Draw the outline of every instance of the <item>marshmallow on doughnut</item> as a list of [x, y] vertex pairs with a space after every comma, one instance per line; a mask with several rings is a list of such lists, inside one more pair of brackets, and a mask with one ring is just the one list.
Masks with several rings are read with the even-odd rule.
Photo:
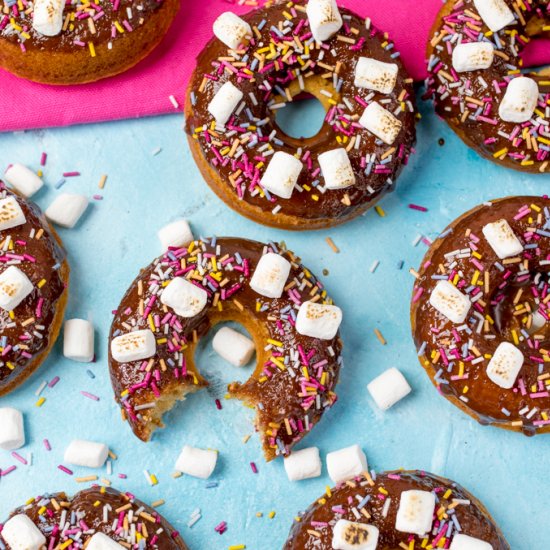
[[175, 247], [180, 248], [188, 245], [194, 238], [190, 227], [188, 223], [185, 219], [179, 219], [165, 226], [158, 231], [157, 235], [161, 243], [163, 251], [167, 250], [171, 247]]
[[471, 304], [469, 297], [463, 293], [450, 282], [447, 280], [439, 280], [431, 293], [429, 301], [433, 307], [452, 322], [458, 324], [463, 323], [467, 317]]
[[213, 339], [212, 344], [215, 351], [223, 358], [234, 366], [241, 367], [247, 364], [250, 360], [255, 350], [254, 342], [249, 338], [242, 334], [228, 327], [222, 327], [216, 334]]
[[65, 462], [78, 466], [90, 468], [101, 468], [107, 459], [108, 455], [108, 448], [105, 444], [82, 440], [73, 440], [66, 449], [64, 455]]
[[302, 162], [292, 155], [278, 150], [272, 157], [268, 165], [260, 182], [263, 187], [273, 194], [285, 199], [289, 199], [293, 192], [303, 166]]
[[43, 185], [42, 179], [34, 172], [22, 164], [16, 164], [9, 166], [4, 175], [5, 181], [18, 191], [22, 195], [27, 198], [36, 193]]
[[111, 353], [115, 361], [123, 363], [146, 359], [154, 355], [156, 351], [156, 340], [152, 331], [148, 329], [144, 329], [117, 336], [111, 343]]
[[6, 311], [12, 311], [33, 291], [34, 287], [32, 283], [23, 271], [13, 264], [0, 274], [0, 308]]
[[339, 189], [346, 188], [355, 184], [356, 180], [347, 151], [343, 148], [338, 148], [323, 153], [318, 156], [318, 160], [325, 183], [326, 189]]
[[330, 38], [339, 31], [343, 24], [343, 21], [337, 5], [336, 0], [309, 0], [306, 10], [312, 34], [316, 41], [322, 42]]
[[39, 550], [46, 545], [46, 539], [44, 535], [27, 515], [23, 514], [18, 514], [9, 519], [3, 526], [1, 533], [3, 538], [11, 550]]
[[387, 144], [392, 145], [397, 137], [402, 127], [402, 122], [390, 112], [384, 108], [377, 102], [373, 102], [368, 105], [360, 119], [359, 124], [366, 128], [370, 132]]
[[474, 0], [474, 4], [480, 16], [484, 22], [492, 32], [496, 32], [516, 21], [514, 15], [504, 0]]
[[495, 351], [487, 367], [487, 375], [492, 382], [505, 389], [511, 389], [515, 383], [517, 377], [524, 361], [523, 353], [515, 346], [508, 342], [501, 342]]
[[0, 408], [0, 448], [6, 450], [15, 450], [21, 448], [25, 443], [25, 437], [23, 416], [21, 412], [11, 407]]
[[336, 484], [353, 478], [359, 475], [368, 469], [367, 459], [365, 454], [357, 444], [327, 454], [326, 458], [328, 474], [332, 481]]
[[539, 91], [538, 85], [536, 81], [528, 77], [521, 76], [511, 80], [508, 85], [504, 96], [499, 106], [499, 115], [501, 119], [508, 122], [523, 123], [530, 120], [537, 106]]
[[376, 526], [339, 519], [334, 525], [333, 530], [332, 549], [337, 550], [376, 550], [379, 536], [379, 530]]
[[213, 32], [217, 38], [231, 49], [235, 50], [240, 45], [246, 42], [247, 38], [252, 36], [252, 30], [249, 24], [241, 18], [232, 12], [223, 12], [216, 20], [213, 25]]
[[436, 501], [435, 495], [432, 492], [419, 490], [410, 490], [401, 492], [400, 502], [396, 517], [395, 527], [397, 531], [415, 534], [422, 536], [431, 531]]
[[64, 342], [63, 353], [65, 357], [75, 361], [88, 363], [92, 361], [94, 357], [94, 327], [89, 321], [81, 319], [71, 319], [64, 322]]
[[250, 281], [250, 287], [259, 294], [269, 298], [280, 298], [282, 294], [291, 269], [291, 264], [287, 259], [278, 254], [269, 252], [263, 255], [260, 259]]
[[523, 251], [523, 246], [511, 228], [507, 220], [503, 219], [498, 220], [498, 221], [487, 224], [483, 227], [482, 231], [489, 244], [497, 255], [499, 259], [504, 259], [510, 257], [516, 256]]
[[470, 43], [463, 43], [459, 44], [454, 48], [452, 56], [452, 62], [454, 69], [458, 72], [465, 72], [488, 68], [492, 65], [494, 57], [494, 47], [492, 43], [488, 42], [472, 42]]
[[342, 311], [339, 307], [310, 301], [307, 301], [302, 303], [299, 309], [296, 320], [296, 329], [298, 333], [309, 337], [327, 340], [333, 339], [338, 330], [342, 320]]
[[108, 536], [101, 532], [97, 532], [90, 538], [87, 547], [86, 545], [86, 550], [126, 550], [126, 548]]
[[372, 58], [364, 57], [360, 57], [355, 68], [355, 79], [354, 83], [356, 87], [377, 91], [384, 94], [388, 94], [392, 93], [396, 85], [398, 70], [397, 64], [391, 63], [386, 63]]
[[13, 195], [0, 200], [0, 231], [2, 231], [17, 227], [26, 223], [26, 218], [18, 202]]
[[191, 476], [203, 479], [209, 478], [213, 472], [215, 468], [218, 456], [217, 452], [213, 450], [205, 450], [185, 445], [176, 463], [175, 468], [178, 471]]
[[486, 542], [476, 538], [463, 534], [459, 533], [454, 535], [449, 550], [493, 550], [493, 546]]
[[88, 206], [88, 200], [86, 196], [75, 194], [63, 193], [57, 196], [55, 200], [50, 205], [45, 212], [46, 217], [52, 222], [63, 227], [69, 228], [73, 228], [84, 213]]
[[288, 456], [284, 458], [284, 465], [287, 476], [290, 481], [296, 481], [318, 477], [321, 475], [322, 466], [319, 453], [319, 450], [316, 446], [304, 449], [294, 451]]
[[32, 24], [34, 29], [39, 33], [45, 36], [56, 36], [62, 31], [64, 18], [63, 13], [65, 5], [65, 0], [34, 0], [33, 9], [33, 19]]
[[367, 385], [367, 389], [380, 409], [384, 410], [388, 409], [411, 392], [411, 388], [404, 376], [397, 368], [392, 367], [381, 374], [373, 380]]
[[208, 110], [214, 117], [218, 126], [223, 127], [228, 122], [239, 103], [242, 100], [244, 93], [228, 81], [222, 85], [208, 105]]
[[176, 314], [182, 317], [189, 318], [196, 316], [205, 308], [208, 298], [208, 293], [203, 289], [181, 277], [174, 277], [164, 289], [160, 297], [161, 303], [173, 309]]

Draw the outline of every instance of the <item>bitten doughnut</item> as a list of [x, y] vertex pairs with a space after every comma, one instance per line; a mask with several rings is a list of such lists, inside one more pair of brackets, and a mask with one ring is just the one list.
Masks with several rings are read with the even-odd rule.
[[367, 473], [352, 480], [344, 482], [330, 490], [307, 509], [293, 525], [283, 550], [380, 550], [403, 548], [449, 548], [453, 550], [510, 550], [510, 546], [482, 503], [465, 489], [456, 483], [429, 473], [418, 471], [394, 471], [371, 475]]
[[215, 238], [193, 242], [186, 248], [171, 248], [142, 271], [129, 288], [117, 309], [110, 333], [110, 372], [116, 399], [136, 436], [144, 441], [149, 440], [154, 430], [162, 426], [162, 415], [188, 394], [209, 385], [195, 366], [193, 358], [198, 340], [220, 321], [237, 321], [246, 328], [254, 340], [257, 356], [257, 367], [244, 385], [236, 382], [229, 385], [229, 396], [240, 400], [256, 410], [256, 424], [267, 461], [278, 455], [288, 455], [291, 448], [307, 434], [336, 400], [334, 391], [342, 363], [339, 327], [343, 312], [332, 303], [323, 286], [293, 253], [274, 243], [267, 245], [253, 241], [234, 238]]
[[[407, 163], [415, 138], [415, 103], [413, 85], [391, 41], [367, 20], [344, 8], [338, 8], [334, 0], [311, 0], [307, 2], [283, 2], [253, 11], [241, 18], [230, 12], [223, 13], [214, 24], [214, 36], [201, 53], [189, 85], [185, 110], [187, 132], [192, 153], [207, 183], [224, 202], [241, 214], [259, 223], [287, 229], [316, 229], [342, 223], [364, 212], [393, 188], [403, 165]], [[288, 103], [307, 95], [316, 97], [326, 110], [323, 128], [312, 138], [295, 138], [285, 134], [277, 125], [276, 113]]]
[[78, 0], [71, 2], [60, 0], [40, 0], [18, 2], [2, 0], [0, 6], [0, 66], [19, 77], [46, 84], [67, 85], [91, 82], [121, 73], [132, 67], [145, 57], [159, 44], [169, 28], [179, 8], [179, 0], [99, 0], [92, 2]]
[[548, 0], [523, 0], [519, 3], [508, 0], [448, 0], [442, 8], [432, 31], [433, 37], [428, 46], [428, 67], [427, 94], [433, 98], [437, 114], [442, 117], [466, 144], [488, 159], [507, 167], [526, 172], [550, 173], [550, 112], [549, 107], [550, 77], [542, 73], [522, 75], [522, 51], [530, 38], [543, 33], [550, 20], [550, 4]]
[[8, 189], [0, 181], [0, 388], [0, 396], [9, 393], [25, 381], [43, 362], [56, 340], [60, 330], [67, 300], [69, 279], [69, 268], [60, 239], [36, 205]]
[[549, 291], [550, 251], [550, 199], [530, 196], [518, 196], [493, 201], [476, 207], [453, 221], [434, 242], [422, 262], [414, 288], [411, 308], [412, 330], [420, 361], [439, 392], [451, 402], [483, 424], [490, 424], [530, 435], [550, 431], [550, 358], [546, 343], [550, 326]]
[[162, 550], [189, 550], [177, 531], [156, 511], [139, 500], [129, 493], [121, 493], [114, 489], [96, 486], [79, 492], [73, 497], [68, 497], [64, 492], [41, 496], [31, 500], [14, 511], [6, 522], [0, 528], [0, 547], [4, 547], [8, 550], [39, 550], [46, 548], [85, 547], [89, 550], [123, 550], [137, 547], [141, 549]]

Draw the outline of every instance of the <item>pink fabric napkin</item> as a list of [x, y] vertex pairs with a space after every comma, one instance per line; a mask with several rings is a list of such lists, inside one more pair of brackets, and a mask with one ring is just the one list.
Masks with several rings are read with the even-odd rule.
[[[220, 13], [229, 9], [241, 14], [251, 8], [237, 6], [237, 1], [221, 0], [182, 0], [182, 8], [164, 41], [150, 56], [133, 69], [119, 76], [88, 85], [65, 87], [56, 87], [37, 84], [20, 79], [0, 69], [0, 131], [8, 131], [69, 125], [148, 116], [168, 113], [176, 111], [169, 98], [172, 94], [182, 104], [188, 79], [194, 68], [196, 55], [212, 35], [212, 23]], [[390, 33], [410, 73], [418, 80], [425, 77], [425, 47], [433, 22], [442, 0], [418, 0], [411, 2], [404, 0], [338, 0], [342, 4], [363, 16], [369, 16], [377, 27]], [[526, 64], [536, 65], [549, 61], [549, 42], [533, 44], [526, 56]]]

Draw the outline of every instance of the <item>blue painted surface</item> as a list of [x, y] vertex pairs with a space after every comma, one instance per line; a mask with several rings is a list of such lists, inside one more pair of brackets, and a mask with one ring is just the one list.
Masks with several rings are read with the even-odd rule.
[[[544, 550], [550, 537], [546, 483], [550, 435], [533, 438], [479, 426], [438, 395], [417, 362], [408, 322], [409, 300], [413, 282], [407, 268], [418, 267], [426, 245], [412, 245], [418, 234], [434, 237], [450, 220], [483, 200], [513, 194], [541, 194], [548, 191], [548, 177], [527, 176], [499, 168], [470, 152], [426, 107], [419, 131], [418, 153], [401, 178], [396, 192], [383, 200], [384, 219], [372, 211], [345, 226], [326, 231], [296, 234], [261, 227], [240, 217], [220, 202], [203, 182], [189, 152], [178, 116], [0, 136], [0, 168], [15, 160], [37, 168], [42, 150], [49, 153], [45, 176], [48, 186], [35, 199], [45, 208], [58, 191], [54, 187], [64, 171], [80, 170], [82, 177], [69, 179], [62, 190], [104, 195], [104, 200], [95, 202], [76, 230], [61, 230], [72, 266], [72, 284], [67, 316], [91, 317], [97, 327], [97, 363], [87, 366], [63, 359], [59, 341], [48, 361], [26, 385], [0, 402], [25, 411], [28, 442], [20, 454], [34, 453], [33, 467], [20, 465], [6, 452], [0, 451], [0, 469], [18, 464], [16, 471], [0, 479], [0, 518], [31, 496], [60, 489], [72, 493], [83, 487], [57, 469], [69, 440], [79, 437], [106, 442], [119, 456], [110, 479], [117, 488], [134, 492], [149, 503], [162, 497], [167, 503], [159, 510], [180, 530], [192, 549], [222, 549], [241, 542], [250, 550], [280, 549], [295, 514], [316, 499], [330, 482], [327, 476], [290, 485], [281, 461], [265, 464], [255, 435], [244, 445], [241, 438], [252, 433], [251, 414], [238, 403], [223, 401], [225, 383], [248, 374], [224, 364], [205, 342], [198, 362], [213, 387], [190, 398], [167, 417], [168, 427], [149, 444], [140, 443], [121, 422], [109, 382], [106, 355], [110, 313], [138, 271], [160, 252], [155, 231], [179, 215], [189, 218], [196, 235], [237, 235], [261, 240], [284, 239], [318, 275], [327, 268], [326, 285], [345, 313], [342, 330], [346, 362], [338, 390], [340, 401], [303, 443], [320, 446], [322, 453], [358, 442], [364, 447], [371, 467], [379, 470], [402, 467], [427, 469], [462, 483], [484, 501], [502, 527], [514, 550]], [[183, 444], [220, 449], [220, 461], [214, 476], [220, 486], [208, 490], [203, 481], [185, 477], [175, 480], [170, 476], [177, 456]], [[366, 383], [391, 365], [401, 368], [413, 387], [413, 394], [385, 414], [376, 410], [366, 390]], [[45, 404], [37, 409], [35, 392], [41, 383], [60, 375], [59, 385], [44, 392]], [[188, 517], [197, 506], [204, 516], [192, 529], [187, 528]], [[142, 471], [146, 468], [160, 479], [158, 486], [149, 487]], [[213, 529], [222, 520], [228, 521], [228, 531], [220, 537]], [[323, 240], [329, 235], [342, 251], [335, 255]], [[102, 173], [110, 175], [103, 193], [96, 186]], [[428, 214], [408, 209], [409, 202], [429, 207]], [[383, 347], [373, 333], [379, 328], [389, 343]], [[101, 397], [98, 403], [81, 396], [83, 390]], [[44, 451], [43, 438], [51, 440], [52, 452]], [[218, 412], [213, 399], [222, 398], [223, 410]], [[254, 476], [248, 464], [255, 461], [259, 474]], [[373, 274], [368, 270], [377, 259], [381, 263]], [[95, 472], [76, 468], [78, 477]]]

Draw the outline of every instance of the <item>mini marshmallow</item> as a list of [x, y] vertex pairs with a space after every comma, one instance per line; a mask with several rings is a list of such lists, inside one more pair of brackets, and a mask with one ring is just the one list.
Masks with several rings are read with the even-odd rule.
[[493, 546], [486, 542], [476, 538], [466, 535], [458, 533], [454, 535], [449, 550], [493, 550]]
[[45, 36], [54, 36], [59, 35], [63, 27], [63, 13], [65, 5], [65, 0], [34, 0], [33, 15], [32, 25], [37, 32]]
[[491, 31], [496, 32], [509, 25], [515, 21], [514, 15], [504, 0], [474, 0], [474, 4], [481, 18]]
[[318, 160], [325, 183], [326, 189], [339, 189], [346, 188], [355, 184], [355, 176], [346, 149], [342, 148], [338, 148], [323, 153], [318, 156]]
[[303, 163], [292, 155], [281, 151], [278, 151], [273, 155], [263, 176], [260, 181], [261, 185], [271, 193], [285, 199], [290, 198], [297, 182], [301, 171], [303, 167]]
[[92, 361], [94, 357], [94, 327], [89, 321], [80, 319], [73, 319], [65, 321], [64, 330], [63, 355], [69, 359], [80, 362], [88, 363]]
[[6, 311], [12, 311], [33, 291], [34, 287], [32, 283], [23, 271], [16, 266], [12, 265], [0, 274], [0, 308]]
[[291, 265], [289, 261], [279, 254], [268, 252], [261, 257], [258, 263], [250, 281], [250, 287], [259, 294], [271, 298], [280, 298], [282, 294], [290, 273]]
[[55, 198], [45, 212], [46, 217], [52, 222], [63, 227], [69, 228], [73, 228], [88, 207], [88, 198], [82, 195], [65, 193], [62, 193]]
[[205, 450], [185, 445], [176, 463], [175, 468], [178, 471], [196, 478], [206, 479], [211, 476], [215, 468], [218, 456], [217, 452], [213, 450]]
[[485, 225], [482, 229], [482, 231], [489, 244], [500, 259], [503, 259], [521, 254], [523, 251], [523, 246], [511, 228], [507, 220], [503, 219]]
[[393, 367], [386, 370], [367, 385], [368, 390], [378, 407], [383, 410], [387, 410], [411, 392], [411, 388], [404, 376], [397, 368]]
[[173, 309], [176, 314], [182, 317], [189, 318], [199, 314], [205, 308], [208, 298], [208, 293], [203, 289], [181, 277], [174, 277], [164, 289], [161, 295], [160, 299], [162, 303]]
[[90, 538], [88, 543], [85, 550], [126, 550], [126, 548], [108, 536], [101, 532], [97, 532]]
[[302, 303], [298, 311], [296, 322], [296, 331], [300, 334], [314, 338], [329, 340], [335, 337], [342, 321], [342, 311], [338, 306], [321, 304], [316, 302], [307, 301]]
[[309, 0], [306, 9], [307, 16], [309, 21], [311, 31], [316, 41], [321, 42], [326, 41], [339, 31], [343, 24], [343, 21], [337, 5], [336, 0]]
[[34, 172], [22, 164], [16, 164], [9, 166], [4, 175], [5, 181], [23, 195], [28, 198], [37, 192], [43, 185], [42, 179]]
[[243, 92], [240, 90], [230, 82], [226, 82], [218, 90], [208, 106], [208, 110], [214, 117], [218, 126], [224, 126], [228, 122], [237, 106], [243, 97]]
[[23, 417], [22, 413], [14, 408], [6, 407], [2, 407], [0, 410], [0, 448], [10, 451], [21, 448], [25, 443], [25, 435]]
[[438, 311], [452, 322], [458, 324], [463, 323], [467, 317], [471, 304], [469, 297], [463, 293], [450, 282], [446, 280], [439, 280], [431, 293], [429, 300], [430, 304]]
[[524, 361], [523, 353], [515, 346], [508, 342], [502, 342], [498, 346], [489, 362], [487, 369], [487, 375], [492, 382], [505, 389], [511, 389], [515, 383], [517, 377], [520, 371]]
[[352, 446], [328, 453], [326, 457], [328, 475], [335, 484], [348, 480], [360, 475], [362, 472], [367, 471], [368, 467], [366, 456], [358, 444]]
[[416, 534], [422, 536], [431, 531], [436, 501], [435, 496], [432, 492], [419, 490], [410, 490], [401, 492], [400, 502], [396, 517], [395, 529], [400, 532]]
[[231, 49], [235, 50], [242, 44], [247, 43], [247, 37], [251, 37], [253, 33], [249, 24], [241, 18], [232, 12], [223, 12], [216, 20], [213, 25], [213, 31], [216, 37], [223, 43]]
[[131, 332], [118, 336], [111, 341], [111, 354], [116, 361], [123, 363], [146, 359], [154, 355], [156, 351], [156, 341], [153, 332], [148, 329]]
[[44, 535], [40, 530], [28, 516], [24, 514], [19, 514], [10, 518], [4, 525], [1, 534], [3, 538], [11, 550], [39, 550], [46, 545], [46, 539]]
[[157, 234], [162, 246], [162, 250], [165, 251], [172, 247], [180, 248], [189, 245], [194, 239], [191, 229], [188, 223], [185, 219], [179, 219], [165, 226], [159, 230]]
[[402, 127], [402, 122], [390, 112], [384, 108], [377, 102], [373, 102], [368, 105], [360, 119], [359, 123], [369, 131], [384, 142], [389, 145], [393, 144], [399, 133]]
[[109, 450], [105, 444], [82, 440], [73, 440], [66, 449], [64, 455], [64, 461], [70, 464], [90, 468], [101, 468], [107, 459]]
[[390, 63], [386, 63], [372, 58], [364, 57], [360, 57], [356, 65], [355, 72], [355, 79], [354, 83], [356, 87], [377, 91], [384, 94], [390, 94], [394, 90], [396, 83], [398, 71], [398, 64]]
[[220, 356], [233, 365], [237, 367], [241, 367], [247, 364], [252, 357], [255, 351], [255, 346], [252, 340], [239, 332], [228, 327], [222, 327], [216, 334], [213, 339], [212, 344], [214, 349]]
[[26, 218], [18, 202], [14, 196], [9, 196], [6, 198], [0, 200], [0, 231], [2, 231], [17, 227], [26, 223]]
[[454, 49], [452, 55], [452, 63], [455, 70], [460, 73], [470, 71], [489, 68], [492, 65], [494, 57], [494, 48], [492, 43], [483, 41], [483, 42], [462, 43], [457, 45]]
[[503, 98], [499, 106], [499, 116], [504, 121], [518, 123], [527, 122], [532, 117], [538, 102], [539, 90], [537, 82], [531, 78], [521, 76], [510, 80]]
[[296, 481], [318, 477], [321, 475], [322, 466], [318, 447], [311, 447], [293, 452], [288, 456], [284, 458], [284, 465], [287, 476], [290, 481]]
[[335, 524], [333, 528], [332, 550], [376, 550], [379, 536], [379, 529], [375, 526], [362, 523], [352, 522], [340, 518]]

